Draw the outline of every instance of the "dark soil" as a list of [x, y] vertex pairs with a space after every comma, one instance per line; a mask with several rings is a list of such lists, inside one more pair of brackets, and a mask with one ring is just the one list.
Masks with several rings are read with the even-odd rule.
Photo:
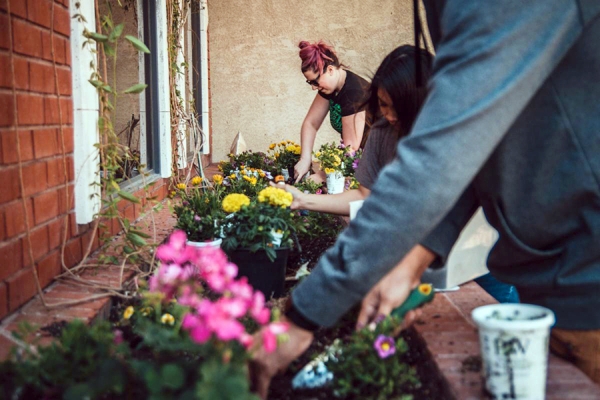
[[48, 336], [57, 338], [61, 336], [63, 329], [67, 326], [68, 322], [64, 320], [60, 320], [62, 321], [57, 321], [50, 324], [44, 326], [39, 329], [42, 332], [43, 336]]

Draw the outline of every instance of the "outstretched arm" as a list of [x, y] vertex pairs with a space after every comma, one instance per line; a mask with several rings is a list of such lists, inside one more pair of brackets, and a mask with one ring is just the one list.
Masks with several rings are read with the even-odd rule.
[[314, 99], [303, 122], [301, 130], [301, 158], [295, 166], [294, 171], [297, 183], [309, 170], [312, 162], [312, 153], [315, 139], [317, 132], [326, 116], [329, 111], [329, 104], [328, 100], [317, 94]]

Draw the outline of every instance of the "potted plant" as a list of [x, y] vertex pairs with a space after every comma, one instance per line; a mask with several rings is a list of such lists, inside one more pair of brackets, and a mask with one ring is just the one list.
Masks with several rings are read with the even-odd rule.
[[275, 166], [278, 172], [282, 174], [286, 181], [294, 177], [294, 166], [299, 161], [301, 153], [301, 146], [290, 140], [286, 140], [278, 143], [272, 143], [269, 147], [269, 153], [271, 157], [273, 157]]
[[222, 247], [229, 256], [232, 262], [238, 265], [240, 275], [248, 277], [249, 282], [268, 297], [272, 296], [277, 297], [283, 295], [285, 276], [288, 254], [293, 242], [292, 237], [298, 229], [297, 223], [294, 218], [295, 214], [289, 208], [294, 197], [285, 190], [273, 187], [267, 187], [258, 193], [257, 197], [251, 200], [247, 195], [237, 193], [229, 194], [223, 199], [222, 206], [224, 211], [229, 214], [224, 225], [224, 236]]
[[272, 174], [261, 169], [249, 167], [242, 165], [239, 169], [232, 172], [223, 179], [223, 193], [226, 194], [235, 193], [244, 194], [250, 197], [256, 197], [260, 191], [268, 186], [269, 182], [273, 180]]
[[332, 143], [323, 144], [320, 148], [318, 152], [314, 153], [320, 164], [320, 169], [324, 171], [326, 175], [327, 190], [328, 194], [333, 194], [342, 193], [344, 189], [344, 176], [345, 164], [343, 161], [344, 153], [344, 149], [332, 142]]
[[185, 232], [187, 236], [189, 244], [198, 247], [210, 246], [219, 247], [222, 241], [221, 234], [221, 222], [225, 215], [221, 207], [221, 199], [223, 191], [222, 179], [215, 179], [214, 187], [202, 186], [203, 181], [201, 177], [194, 177], [191, 181], [191, 188], [182, 183], [177, 185], [177, 192], [181, 198], [181, 202], [173, 207], [177, 220], [175, 227]]

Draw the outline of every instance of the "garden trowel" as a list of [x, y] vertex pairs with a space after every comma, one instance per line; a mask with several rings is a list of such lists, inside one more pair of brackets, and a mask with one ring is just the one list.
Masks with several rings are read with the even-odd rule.
[[[327, 369], [326, 364], [329, 360], [336, 362], [336, 355], [341, 351], [341, 341], [337, 338], [326, 350], [318, 355], [299, 371], [294, 377], [292, 381], [292, 385], [293, 389], [305, 389], [318, 388], [324, 386], [329, 382], [333, 380], [333, 373]], [[419, 284], [409, 295], [405, 302], [400, 306], [392, 310], [391, 315], [402, 319], [408, 311], [415, 309], [433, 300], [434, 295], [434, 291], [431, 284]]]

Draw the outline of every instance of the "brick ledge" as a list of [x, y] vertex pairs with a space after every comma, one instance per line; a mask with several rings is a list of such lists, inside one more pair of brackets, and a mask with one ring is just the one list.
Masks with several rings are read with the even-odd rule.
[[[480, 352], [477, 328], [470, 315], [473, 309], [482, 305], [497, 303], [494, 299], [475, 283], [471, 282], [461, 286], [460, 291], [439, 293], [431, 304], [423, 308], [423, 315], [419, 323], [413, 325], [424, 340], [438, 367], [448, 384], [455, 398], [461, 400], [470, 400], [485, 399], [481, 372], [463, 371], [463, 361], [469, 357], [480, 357]], [[550, 354], [546, 392], [546, 400], [563, 400], [567, 399], [588, 400], [600, 399], [600, 387], [573, 365], [562, 359]]]

